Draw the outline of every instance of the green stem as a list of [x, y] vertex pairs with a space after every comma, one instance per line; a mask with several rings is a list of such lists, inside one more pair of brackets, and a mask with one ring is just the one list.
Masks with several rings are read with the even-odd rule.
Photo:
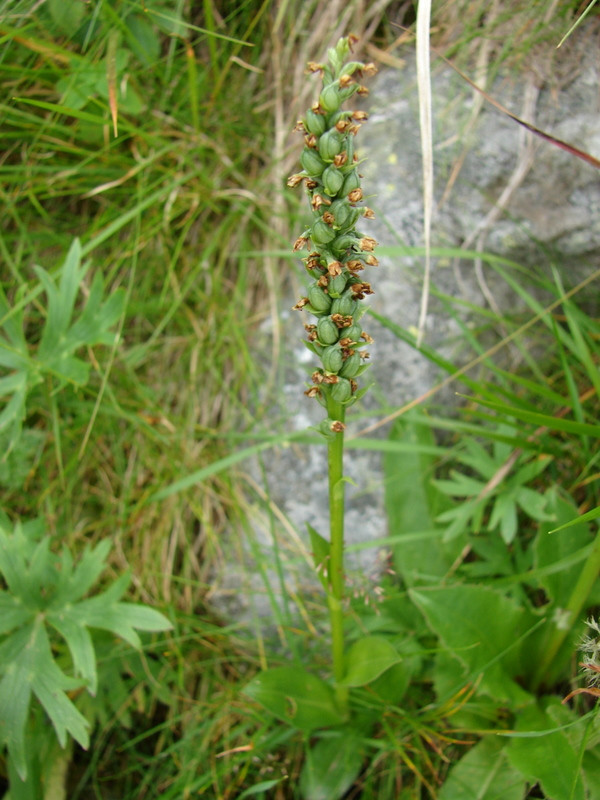
[[[343, 619], [344, 575], [343, 555], [344, 551], [344, 491], [343, 466], [344, 434], [339, 431], [329, 440], [328, 447], [329, 498], [330, 520], [330, 536], [329, 583], [328, 603], [330, 615], [333, 670], [336, 687], [336, 696], [342, 710], [347, 708], [348, 689], [338, 684], [345, 674]], [[343, 423], [345, 416], [345, 407], [328, 397], [327, 409], [329, 418]]]
[[565, 639], [570, 632], [587, 600], [593, 586], [600, 572], [600, 528], [590, 554], [582, 570], [565, 609], [566, 613], [560, 628], [555, 628], [551, 634], [548, 643], [544, 648], [544, 652], [533, 680], [532, 689], [537, 690], [544, 681], [554, 661], [557, 654]]

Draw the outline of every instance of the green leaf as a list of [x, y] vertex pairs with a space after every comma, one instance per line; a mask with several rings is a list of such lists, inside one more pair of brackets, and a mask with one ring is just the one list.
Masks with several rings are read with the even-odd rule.
[[586, 751], [583, 756], [583, 764], [582, 762], [584, 782], [585, 782], [589, 800], [600, 800], [600, 754], [597, 754], [593, 751]]
[[438, 800], [521, 800], [526, 794], [527, 784], [521, 773], [508, 762], [504, 743], [495, 738], [486, 737], [476, 745], [452, 768], [439, 793]]
[[8, 633], [13, 629], [22, 625], [31, 617], [31, 610], [25, 607], [19, 598], [4, 591], [0, 591], [0, 635]]
[[376, 679], [392, 666], [399, 663], [402, 659], [391, 643], [386, 638], [374, 635], [364, 637], [353, 643], [347, 652], [346, 659], [348, 666], [344, 679], [340, 681], [341, 685], [354, 687], [367, 685]]
[[85, 12], [85, 5], [78, 0], [48, 0], [47, 6], [54, 22], [63, 32], [69, 36], [73, 36], [79, 28]]
[[584, 514], [573, 518], [561, 525], [549, 531], [550, 535], [555, 533], [577, 525], [582, 522], [587, 522], [600, 517], [600, 506]]
[[513, 540], [517, 531], [517, 511], [513, 492], [509, 490], [497, 496], [494, 503], [490, 517], [489, 524], [490, 531], [499, 526], [502, 538], [506, 544], [510, 544]]
[[431, 480], [434, 473], [437, 450], [431, 428], [425, 424], [413, 422], [410, 414], [395, 423], [390, 433], [389, 444], [398, 444], [400, 449], [384, 452], [385, 502], [389, 523], [390, 534], [399, 540], [393, 547], [395, 568], [408, 585], [427, 582], [446, 573], [464, 545], [460, 538], [448, 545], [441, 544], [442, 528], [439, 537], [431, 546], [425, 546], [410, 535], [414, 533], [435, 528], [434, 517], [448, 506], [448, 502], [437, 489]]
[[512, 679], [521, 673], [521, 647], [519, 637], [534, 627], [535, 621], [531, 614], [501, 593], [486, 587], [475, 585], [458, 585], [451, 587], [446, 587], [409, 591], [411, 598], [423, 613], [431, 630], [439, 637], [445, 647], [466, 666], [469, 680], [473, 681], [481, 675], [480, 691], [499, 701], [514, 702], [528, 701], [531, 697]]
[[[568, 530], [560, 533], [549, 532], [558, 522], [560, 526], [566, 521], [571, 520], [578, 510], [571, 500], [560, 495], [556, 489], [550, 489], [547, 494], [547, 507], [554, 519], [553, 523], [541, 523], [533, 546], [536, 569], [550, 566], [570, 556], [592, 542], [593, 538], [589, 527], [585, 522], [579, 521]], [[560, 608], [565, 608], [570, 600], [574, 585], [581, 571], [581, 564], [575, 564], [551, 573], [542, 573], [539, 578], [540, 583], [551, 600]]]
[[287, 666], [267, 670], [257, 675], [244, 689], [245, 693], [263, 706], [277, 718], [301, 730], [308, 731], [339, 724], [344, 720], [336, 706], [333, 691], [324, 681], [297, 667]]
[[237, 800], [244, 800], [245, 798], [252, 797], [258, 794], [261, 794], [274, 787], [281, 782], [283, 778], [262, 781], [245, 790], [238, 796]]
[[75, 707], [65, 692], [80, 687], [81, 683], [65, 675], [55, 663], [44, 625], [39, 617], [35, 621], [12, 634], [0, 647], [3, 656], [10, 649], [13, 654], [11, 662], [5, 669], [0, 685], [0, 742], [7, 745], [10, 757], [14, 760], [18, 773], [24, 781], [26, 776], [25, 741], [25, 729], [32, 691], [43, 706], [53, 725], [60, 744], [65, 747], [67, 732], [86, 749], [89, 743], [88, 723]]
[[[579, 756], [570, 744], [565, 731], [556, 731], [537, 737], [512, 738], [506, 748], [507, 755], [511, 765], [520, 772], [527, 781], [540, 782], [545, 795], [553, 800], [584, 800], [585, 796], [580, 772], [581, 768]], [[530, 706], [519, 711], [516, 729], [520, 731], [543, 731], [555, 728], [555, 723], [539, 706]]]
[[344, 730], [341, 735], [321, 739], [308, 751], [305, 763], [300, 778], [300, 787], [303, 800], [338, 800], [343, 797], [353, 784], [361, 769], [363, 758], [363, 748], [361, 740], [350, 731]]
[[313, 559], [317, 575], [324, 589], [328, 591], [327, 571], [330, 554], [330, 543], [325, 539], [307, 522], [307, 528], [310, 536]]
[[138, 15], [129, 15], [126, 20], [126, 24], [128, 31], [128, 41], [132, 49], [140, 60], [146, 67], [150, 67], [158, 60], [160, 53], [160, 42], [156, 33], [152, 25], [144, 18]]

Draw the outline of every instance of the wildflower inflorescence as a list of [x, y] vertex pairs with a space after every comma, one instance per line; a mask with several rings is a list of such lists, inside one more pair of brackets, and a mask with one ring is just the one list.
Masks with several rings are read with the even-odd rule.
[[305, 296], [293, 308], [307, 310], [317, 318], [316, 324], [306, 324], [307, 346], [320, 358], [322, 366], [312, 374], [312, 384], [305, 394], [315, 397], [326, 406], [329, 398], [346, 406], [360, 397], [356, 378], [368, 367], [364, 363], [370, 354], [361, 348], [374, 341], [362, 328], [360, 321], [364, 311], [359, 302], [374, 291], [359, 275], [365, 266], [376, 266], [378, 262], [372, 251], [378, 242], [355, 229], [360, 216], [372, 220], [374, 211], [361, 204], [363, 197], [358, 170], [358, 159], [354, 151], [354, 138], [367, 114], [363, 111], [342, 110], [343, 103], [355, 94], [364, 95], [369, 91], [359, 83], [362, 76], [376, 73], [374, 65], [351, 61], [344, 63], [356, 39], [351, 36], [340, 40], [328, 53], [329, 65], [309, 63], [309, 71], [322, 73], [323, 86], [319, 99], [298, 122], [295, 129], [303, 133], [305, 145], [300, 158], [303, 172], [289, 176], [288, 186], [294, 187], [303, 182], [307, 189], [313, 216], [312, 224], [295, 242], [294, 251], [310, 250], [303, 260], [313, 279]]

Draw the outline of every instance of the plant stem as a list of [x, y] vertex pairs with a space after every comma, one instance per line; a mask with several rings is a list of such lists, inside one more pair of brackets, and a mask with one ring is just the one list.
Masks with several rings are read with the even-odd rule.
[[537, 690], [544, 681], [552, 665], [559, 650], [578, 617], [600, 572], [600, 528], [590, 554], [583, 567], [565, 610], [568, 615], [565, 621], [564, 627], [554, 629], [544, 650], [544, 654], [540, 661], [538, 668], [533, 680], [533, 689]]
[[[336, 695], [342, 710], [346, 709], [348, 692], [347, 688], [339, 685], [345, 673], [343, 618], [344, 576], [343, 554], [344, 548], [344, 495], [343, 462], [344, 436], [343, 432], [338, 432], [328, 442], [329, 505], [330, 513], [330, 546], [328, 603], [330, 615], [333, 671], [336, 684]], [[345, 415], [345, 406], [328, 397], [327, 409], [329, 418], [343, 423]]]

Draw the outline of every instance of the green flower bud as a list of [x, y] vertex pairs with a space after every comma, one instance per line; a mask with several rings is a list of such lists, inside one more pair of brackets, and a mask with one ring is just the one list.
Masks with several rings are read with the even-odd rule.
[[340, 314], [343, 316], [354, 316], [359, 302], [353, 299], [353, 294], [349, 288], [338, 298], [333, 300], [330, 310], [330, 314]]
[[333, 161], [334, 157], [342, 151], [344, 146], [344, 140], [341, 134], [333, 128], [324, 133], [320, 138], [318, 144], [318, 150], [322, 159], [329, 162]]
[[308, 290], [308, 298], [310, 305], [316, 312], [323, 313], [327, 312], [331, 306], [333, 300], [324, 292], [322, 288], [315, 283], [313, 283]]
[[324, 88], [319, 97], [319, 104], [323, 110], [324, 110], [329, 114], [338, 110], [341, 104], [340, 91], [337, 81], [324, 87]]
[[352, 191], [360, 187], [360, 179], [358, 173], [356, 169], [355, 169], [347, 175], [344, 180], [342, 191], [342, 194], [345, 198]]
[[300, 161], [302, 166], [308, 175], [313, 178], [318, 177], [322, 174], [326, 166], [325, 162], [323, 162], [319, 155], [313, 149], [305, 147], [300, 157]]
[[328, 287], [329, 295], [333, 298], [337, 298], [345, 291], [348, 280], [347, 274], [342, 273], [332, 277], [330, 277]]
[[316, 246], [326, 244], [334, 239], [336, 234], [323, 220], [319, 219], [312, 226], [310, 230], [310, 237]]
[[337, 373], [342, 366], [343, 362], [342, 350], [338, 343], [324, 348], [322, 355], [322, 361], [324, 369], [328, 372], [333, 373]]
[[310, 108], [306, 113], [304, 120], [305, 127], [309, 133], [319, 136], [325, 132], [326, 128], [326, 121], [324, 116], [316, 113]]
[[339, 381], [331, 386], [331, 397], [337, 402], [343, 403], [349, 400], [352, 395], [352, 387], [350, 381], [343, 377], [338, 380]]
[[343, 329], [343, 338], [348, 338], [354, 342], [359, 342], [362, 334], [362, 326], [355, 322], [350, 327]]
[[355, 377], [361, 365], [361, 359], [359, 353], [354, 352], [344, 361], [343, 365], [338, 374], [347, 379]]
[[345, 253], [347, 249], [355, 245], [358, 241], [356, 236], [348, 233], [339, 235], [332, 241], [330, 246], [333, 253], [339, 257]]
[[330, 164], [322, 173], [322, 180], [325, 192], [330, 196], [335, 196], [343, 186], [344, 182], [344, 177], [336, 167]]
[[329, 316], [320, 318], [317, 324], [317, 335], [319, 342], [325, 345], [331, 345], [337, 343], [339, 336], [339, 329], [331, 319]]
[[332, 202], [328, 210], [333, 214], [335, 218], [334, 229], [342, 230], [345, 229], [347, 230], [353, 227], [361, 214], [361, 209], [353, 208], [347, 199], [339, 199]]

